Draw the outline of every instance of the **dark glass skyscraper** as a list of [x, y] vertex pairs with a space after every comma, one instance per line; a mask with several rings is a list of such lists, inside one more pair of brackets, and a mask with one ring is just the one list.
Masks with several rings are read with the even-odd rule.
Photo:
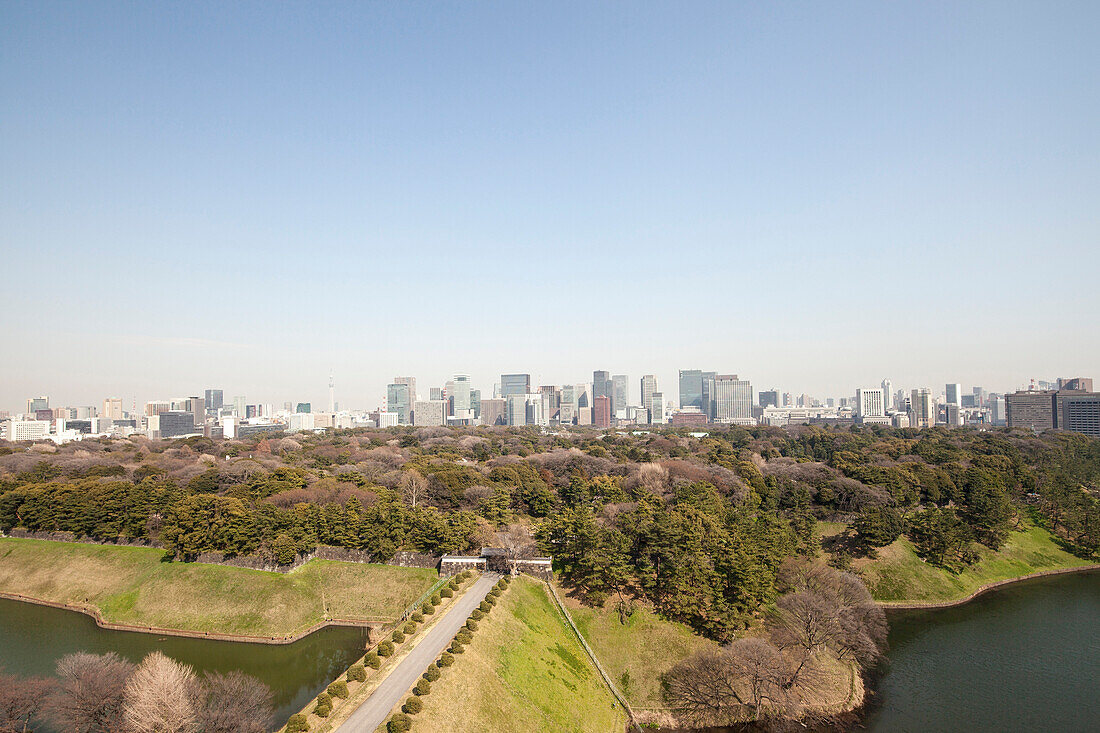
[[501, 374], [501, 397], [506, 399], [510, 395], [525, 395], [530, 393], [531, 378], [529, 374]]
[[613, 399], [613, 383], [608, 371], [596, 370], [593, 374], [592, 395], [593, 399], [603, 396]]
[[703, 372], [699, 370], [679, 370], [679, 405], [681, 409], [694, 407], [704, 410], [703, 393]]

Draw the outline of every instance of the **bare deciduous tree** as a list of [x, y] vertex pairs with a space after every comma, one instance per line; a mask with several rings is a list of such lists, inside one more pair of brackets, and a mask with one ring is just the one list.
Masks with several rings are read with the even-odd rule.
[[751, 717], [758, 720], [788, 710], [791, 705], [791, 696], [787, 682], [789, 664], [781, 652], [764, 638], [741, 639], [720, 650], [704, 650], [681, 662], [666, 674], [664, 681], [666, 701], [699, 725], [726, 725]]
[[199, 691], [195, 673], [191, 667], [179, 663], [158, 652], [153, 652], [145, 658], [127, 682], [124, 693], [123, 717], [128, 733], [191, 733], [199, 731], [196, 706]]
[[406, 504], [413, 508], [417, 506], [418, 502], [422, 501], [426, 495], [428, 487], [428, 482], [418, 471], [410, 470], [403, 472], [399, 485], [402, 497]]
[[122, 712], [123, 693], [127, 681], [136, 666], [112, 652], [102, 655], [81, 652], [64, 656], [57, 663], [58, 683], [47, 708], [47, 715], [60, 729], [80, 733], [117, 733], [123, 729]]
[[50, 690], [53, 686], [52, 681], [40, 678], [25, 678], [0, 674], [0, 733], [24, 733], [29, 730], [30, 723], [37, 717]]
[[198, 709], [199, 729], [205, 733], [265, 733], [273, 715], [271, 690], [257, 679], [238, 671], [233, 671], [226, 674], [208, 673], [205, 677], [203, 704]]
[[529, 529], [523, 525], [517, 524], [509, 524], [502, 530], [496, 533], [495, 540], [496, 544], [505, 551], [505, 556], [509, 563], [509, 567], [514, 572], [517, 568], [517, 560], [534, 556], [535, 546], [534, 539]]

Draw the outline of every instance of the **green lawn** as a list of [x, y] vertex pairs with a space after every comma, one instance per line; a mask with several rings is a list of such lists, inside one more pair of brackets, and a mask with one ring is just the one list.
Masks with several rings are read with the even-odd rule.
[[281, 636], [297, 632], [327, 617], [380, 621], [394, 618], [438, 578], [435, 570], [314, 560], [287, 574], [206, 564], [161, 562], [163, 552], [157, 549], [93, 545], [0, 537], [0, 590], [50, 601], [97, 607], [108, 622], [210, 632]]
[[433, 686], [430, 694], [423, 698], [424, 710], [413, 718], [413, 731], [524, 733], [535, 730], [621, 733], [627, 721], [625, 712], [617, 705], [574, 635], [554, 605], [542, 583], [525, 576], [517, 577], [475, 634], [472, 642]]
[[608, 601], [602, 609], [591, 608], [569, 599], [565, 599], [570, 612], [589, 645], [628, 702], [635, 708], [663, 708], [660, 679], [663, 674], [681, 660], [702, 648], [717, 647], [717, 643], [694, 634], [686, 625], [662, 619], [642, 603], [636, 603], [632, 614], [622, 623], [614, 600]]
[[891, 602], [951, 601], [965, 598], [984, 585], [1041, 571], [1089, 565], [1089, 561], [1074, 556], [1059, 547], [1047, 530], [1026, 524], [1023, 531], [1012, 532], [1005, 546], [998, 552], [980, 547], [981, 561], [956, 575], [920, 560], [908, 538], [902, 537], [891, 545], [878, 550], [876, 559], [857, 560], [854, 564], [876, 600]]

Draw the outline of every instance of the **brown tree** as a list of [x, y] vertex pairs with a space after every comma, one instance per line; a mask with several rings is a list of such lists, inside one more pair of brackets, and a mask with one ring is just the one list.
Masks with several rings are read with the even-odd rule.
[[533, 557], [535, 550], [535, 541], [529, 529], [523, 525], [517, 524], [509, 524], [502, 530], [496, 533], [494, 540], [498, 547], [504, 550], [510, 569], [514, 572], [517, 568], [518, 560]]
[[399, 484], [402, 498], [411, 508], [415, 508], [419, 502], [423, 501], [426, 496], [428, 487], [428, 481], [416, 470], [411, 469], [403, 472]]
[[226, 674], [216, 673], [207, 673], [204, 680], [203, 699], [198, 711], [199, 728], [205, 733], [263, 733], [268, 730], [273, 713], [271, 689], [257, 679], [238, 671], [233, 671]]
[[124, 693], [123, 717], [128, 733], [192, 733], [199, 730], [196, 709], [200, 691], [193, 668], [174, 661], [158, 651], [148, 654], [127, 682]]
[[41, 678], [23, 678], [15, 676], [0, 674], [0, 733], [24, 733], [31, 730], [30, 723], [38, 716], [53, 685], [52, 681]]
[[57, 684], [46, 710], [47, 717], [60, 729], [77, 733], [118, 733], [123, 730], [121, 709], [124, 689], [128, 679], [135, 669], [135, 665], [112, 652], [100, 655], [81, 652], [64, 656], [57, 663]]
[[791, 695], [787, 682], [790, 673], [788, 659], [765, 638], [741, 639], [720, 650], [704, 650], [682, 661], [666, 674], [664, 680], [665, 696], [670, 705], [699, 725], [727, 725], [750, 717], [757, 720], [787, 711], [791, 706]]

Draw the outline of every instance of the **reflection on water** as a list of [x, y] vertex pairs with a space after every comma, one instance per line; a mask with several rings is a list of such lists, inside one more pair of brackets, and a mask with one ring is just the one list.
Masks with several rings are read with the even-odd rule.
[[192, 666], [199, 672], [240, 670], [258, 678], [271, 687], [279, 725], [303, 706], [362, 653], [366, 638], [363, 629], [328, 627], [288, 646], [215, 641], [100, 629], [91, 618], [77, 612], [0, 599], [0, 663], [6, 672], [28, 676], [53, 674], [56, 661], [63, 655], [81, 650], [96, 653], [113, 651], [137, 663], [150, 651], [158, 650], [172, 658]]

